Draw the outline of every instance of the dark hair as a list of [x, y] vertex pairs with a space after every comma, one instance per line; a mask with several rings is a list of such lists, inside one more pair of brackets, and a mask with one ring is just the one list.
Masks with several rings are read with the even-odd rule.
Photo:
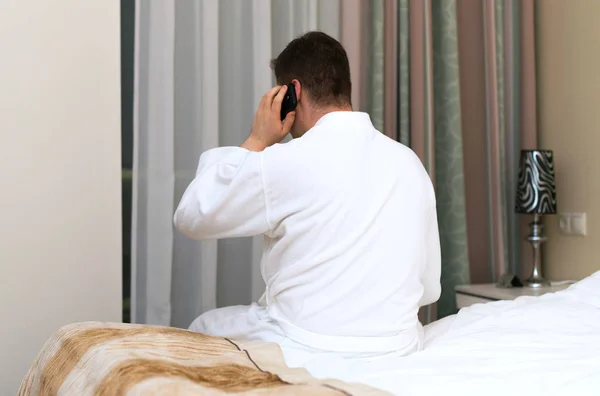
[[294, 79], [299, 80], [303, 88], [317, 105], [351, 105], [351, 82], [349, 62], [346, 52], [341, 44], [336, 40], [323, 32], [313, 31], [305, 34], [291, 41], [279, 55], [279, 56], [271, 61], [271, 67], [274, 72], [278, 84], [282, 85], [290, 82]]

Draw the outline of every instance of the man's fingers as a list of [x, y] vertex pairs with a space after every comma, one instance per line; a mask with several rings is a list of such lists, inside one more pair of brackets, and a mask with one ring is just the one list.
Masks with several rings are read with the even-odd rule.
[[282, 131], [283, 131], [286, 136], [290, 131], [295, 119], [295, 112], [293, 111], [286, 115], [286, 117], [283, 122]]
[[287, 85], [283, 85], [275, 97], [272, 103], [272, 106], [273, 110], [281, 111], [281, 105], [287, 91]]
[[281, 88], [282, 87], [277, 85], [268, 91], [263, 97], [261, 101], [261, 106], [265, 108], [265, 110], [270, 110], [270, 109], [272, 105], [273, 99], [277, 93], [278, 93]]

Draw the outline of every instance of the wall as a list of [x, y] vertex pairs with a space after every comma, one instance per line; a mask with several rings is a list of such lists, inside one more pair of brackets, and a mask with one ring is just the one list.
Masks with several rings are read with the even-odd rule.
[[120, 139], [119, 32], [119, 1], [93, 0], [1, 0], [0, 5], [0, 143], [0, 321], [0, 395], [15, 394], [21, 380], [46, 339], [62, 324], [87, 320], [120, 321], [121, 311]]
[[558, 203], [560, 212], [587, 212], [588, 234], [584, 237], [559, 235], [557, 216], [546, 217], [547, 233], [550, 239], [545, 250], [545, 272], [550, 279], [580, 279], [600, 269], [600, 205], [597, 200], [600, 195], [600, 85], [600, 24], [597, 19], [600, 14], [600, 0], [565, 1], [561, 0], [537, 0], [537, 46], [539, 123], [540, 147], [555, 150]]

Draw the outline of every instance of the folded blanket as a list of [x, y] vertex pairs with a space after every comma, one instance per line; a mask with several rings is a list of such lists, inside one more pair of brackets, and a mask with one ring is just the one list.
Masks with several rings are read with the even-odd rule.
[[280, 349], [276, 344], [256, 343], [242, 343], [223, 338], [209, 336], [174, 328], [140, 325], [89, 322], [65, 326], [55, 333], [45, 345], [23, 381], [18, 396], [49, 395], [193, 395], [205, 394], [212, 395], [240, 394], [247, 395], [370, 395], [377, 396], [388, 394], [366, 386], [333, 380], [319, 380], [309, 375], [305, 369], [291, 369], [285, 365]]

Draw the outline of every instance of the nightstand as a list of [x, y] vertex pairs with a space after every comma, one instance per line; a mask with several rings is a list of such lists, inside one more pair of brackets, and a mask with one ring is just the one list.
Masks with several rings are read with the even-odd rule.
[[563, 290], [569, 287], [569, 284], [564, 284], [546, 287], [536, 288], [520, 287], [516, 288], [502, 288], [498, 287], [494, 284], [478, 284], [474, 285], [463, 285], [455, 287], [457, 308], [460, 309], [479, 303], [486, 303], [503, 300], [513, 300], [522, 296], [538, 296]]

